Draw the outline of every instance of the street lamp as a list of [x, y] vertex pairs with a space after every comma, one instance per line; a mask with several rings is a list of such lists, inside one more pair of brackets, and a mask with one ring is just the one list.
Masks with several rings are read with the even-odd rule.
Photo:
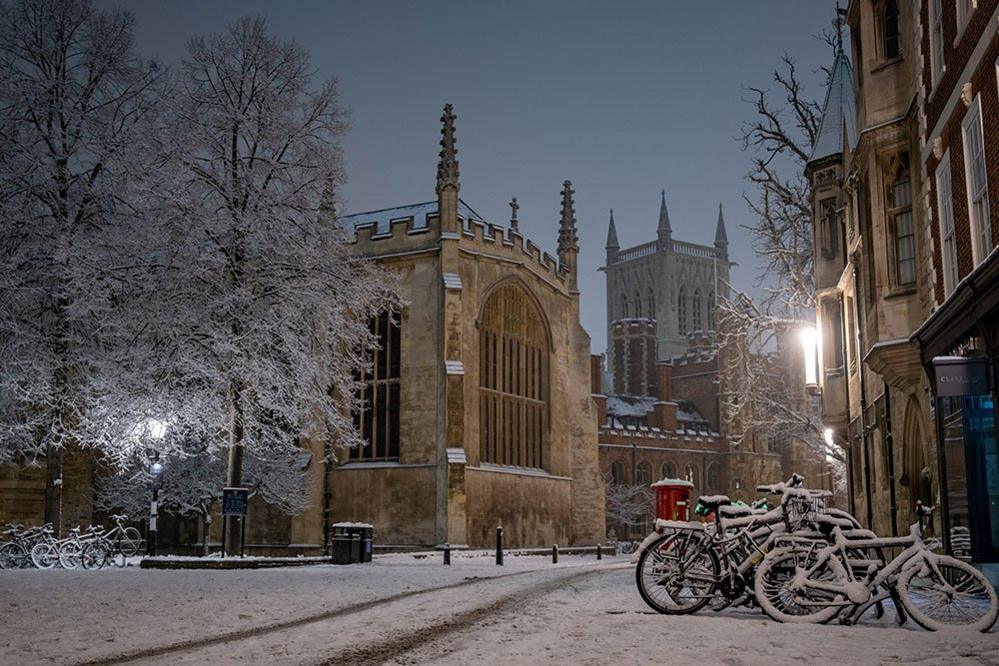
[[812, 326], [808, 326], [801, 329], [800, 336], [804, 357], [805, 383], [807, 389], [813, 391], [818, 388], [818, 336], [816, 328]]
[[[149, 487], [151, 491], [151, 496], [147, 544], [147, 555], [156, 556], [157, 536], [158, 492], [162, 484], [164, 471], [164, 466], [159, 460], [159, 451], [155, 449], [153, 462], [150, 469]], [[166, 432], [166, 423], [151, 418], [147, 425], [147, 429], [151, 438], [157, 442], [162, 440]]]

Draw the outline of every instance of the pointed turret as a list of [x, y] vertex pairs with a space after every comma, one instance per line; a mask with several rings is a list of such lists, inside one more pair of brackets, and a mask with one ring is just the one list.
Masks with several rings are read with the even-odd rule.
[[606, 261], [608, 265], [612, 263], [616, 260], [620, 247], [617, 236], [613, 213], [611, 208], [610, 215], [606, 247], [605, 247], [607, 256]]
[[436, 191], [438, 198], [438, 208], [442, 232], [449, 233], [459, 233], [457, 213], [457, 203], [459, 187], [459, 168], [458, 164], [454, 122], [456, 117], [451, 103], [445, 105], [441, 119], [442, 124], [439, 159], [437, 171], [437, 180]]
[[577, 290], [577, 259], [579, 251], [573, 195], [573, 191], [571, 181], [567, 180], [563, 183], [560, 221], [558, 239], [558, 254], [560, 266], [568, 273], [570, 290], [574, 292]]
[[669, 251], [671, 248], [671, 228], [668, 211], [665, 199], [665, 190], [662, 190], [658, 224], [657, 231], [657, 246], [660, 251]]
[[726, 229], [723, 214], [722, 205], [720, 202], [718, 212], [718, 216], [714, 244], [715, 248], [718, 250], [721, 257], [727, 259], [727, 254], [728, 242]]
[[853, 71], [850, 62], [843, 49], [841, 37], [837, 42], [833, 66], [831, 70], [819, 126], [809, 159], [809, 163], [842, 153], [845, 146], [852, 147], [856, 140], [856, 110], [854, 94]]

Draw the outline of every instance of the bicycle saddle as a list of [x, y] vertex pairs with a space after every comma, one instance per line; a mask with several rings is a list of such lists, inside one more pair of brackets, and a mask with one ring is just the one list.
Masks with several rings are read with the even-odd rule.
[[720, 506], [718, 510], [720, 514], [728, 518], [741, 517], [750, 515], [754, 510], [749, 506], [743, 505], [729, 504]]
[[718, 510], [718, 507], [730, 505], [731, 501], [729, 497], [724, 495], [711, 495], [709, 496], [703, 496], [699, 497], [698, 502], [706, 509], [710, 512], [714, 512]]

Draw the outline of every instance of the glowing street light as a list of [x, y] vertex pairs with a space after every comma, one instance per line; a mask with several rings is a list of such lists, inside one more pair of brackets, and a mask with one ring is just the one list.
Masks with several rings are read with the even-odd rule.
[[818, 337], [817, 330], [812, 326], [808, 326], [801, 329], [800, 336], [804, 357], [805, 381], [806, 388], [814, 390], [818, 387]]
[[[152, 493], [150, 507], [147, 543], [147, 554], [155, 557], [157, 542], [158, 492], [163, 482], [164, 466], [159, 460], [159, 452], [156, 450], [154, 460], [150, 468], [149, 488]], [[151, 439], [159, 443], [165, 436], [167, 427], [165, 422], [150, 418], [147, 423], [147, 431]]]

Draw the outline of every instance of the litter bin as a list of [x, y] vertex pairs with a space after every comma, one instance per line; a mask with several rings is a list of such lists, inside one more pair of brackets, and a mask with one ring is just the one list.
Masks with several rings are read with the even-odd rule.
[[342, 522], [333, 524], [332, 547], [332, 564], [350, 564], [366, 562], [371, 562], [373, 547], [373, 526], [365, 523]]

